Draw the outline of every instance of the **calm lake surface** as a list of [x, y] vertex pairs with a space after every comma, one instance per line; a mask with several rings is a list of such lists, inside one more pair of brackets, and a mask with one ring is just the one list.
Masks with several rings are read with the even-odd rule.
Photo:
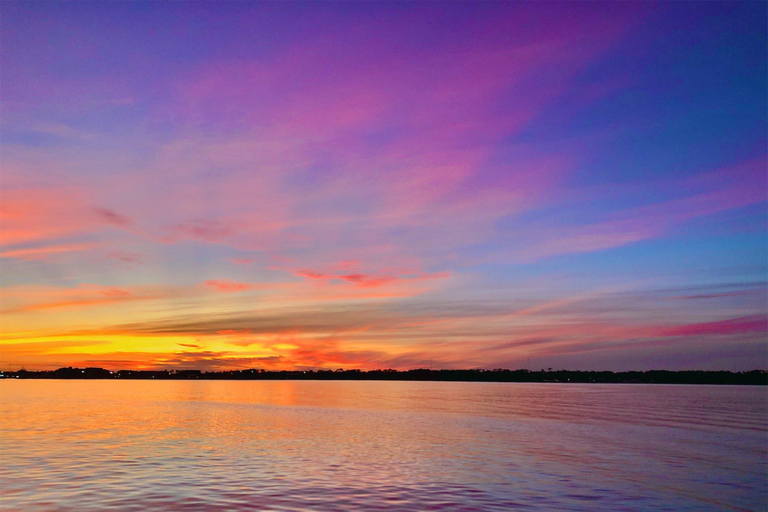
[[763, 511], [768, 510], [768, 392], [765, 387], [414, 382], [230, 381], [52, 381], [17, 380], [0, 382], [0, 486], [2, 510], [509, 510], [586, 510]]

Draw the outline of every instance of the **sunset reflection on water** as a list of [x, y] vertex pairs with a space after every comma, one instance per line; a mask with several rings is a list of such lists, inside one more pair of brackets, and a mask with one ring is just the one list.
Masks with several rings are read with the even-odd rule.
[[543, 510], [764, 510], [767, 504], [768, 414], [764, 388], [753, 387], [386, 382], [228, 381], [1, 381], [0, 390], [2, 420], [0, 486], [3, 510], [246, 510], [369, 509], [414, 510], [499, 510], [521, 507]]

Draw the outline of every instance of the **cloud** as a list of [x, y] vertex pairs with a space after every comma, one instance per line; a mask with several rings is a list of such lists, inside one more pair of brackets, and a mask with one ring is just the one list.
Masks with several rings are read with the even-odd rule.
[[143, 259], [141, 254], [125, 251], [114, 251], [107, 254], [108, 257], [112, 259], [126, 263], [141, 263]]
[[[399, 275], [382, 275], [359, 273], [347, 273], [341, 272], [328, 274], [312, 270], [299, 270], [292, 272], [297, 276], [312, 280], [328, 281], [333, 280], [345, 281], [351, 283], [360, 288], [375, 288], [395, 283], [424, 281], [425, 280], [446, 278], [450, 276], [450, 272], [439, 272], [430, 274], [422, 273], [402, 273]], [[348, 271], [351, 266], [358, 266], [356, 261], [354, 265], [349, 262], [345, 262], [343, 266]]]
[[219, 371], [223, 370], [259, 368], [275, 366], [283, 361], [283, 357], [279, 355], [265, 356], [250, 356], [224, 351], [196, 351], [194, 352], [179, 352], [172, 354], [160, 354], [154, 364], [157, 368], [172, 369], [197, 369], [205, 371]]
[[208, 280], [203, 283], [204, 285], [212, 288], [218, 291], [225, 292], [237, 292], [246, 291], [255, 287], [251, 284], [226, 280]]
[[105, 224], [125, 228], [134, 225], [129, 218], [108, 209], [89, 207], [92, 192], [82, 187], [67, 185], [42, 187], [29, 187], [12, 176], [3, 180], [3, 204], [0, 208], [0, 241], [3, 247], [1, 257], [29, 260], [53, 259], [57, 254], [86, 251], [105, 246], [104, 241], [98, 237]]
[[184, 238], [198, 239], [209, 242], [218, 242], [236, 233], [234, 226], [223, 221], [206, 219], [195, 219], [172, 227], [171, 230], [177, 236]]
[[[519, 224], [503, 235], [508, 239], [513, 238], [522, 241], [504, 252], [505, 256], [513, 255], [517, 261], [528, 262], [559, 255], [594, 252], [667, 236], [673, 230], [692, 220], [764, 202], [768, 199], [764, 192], [765, 175], [768, 171], [765, 158], [749, 159], [686, 179], [673, 178], [654, 184], [661, 190], [675, 189], [680, 191], [676, 198], [635, 207], [615, 210], [604, 215], [601, 221], [574, 225], [571, 221], [559, 225], [535, 223], [531, 225]], [[579, 190], [581, 202], [598, 200], [587, 190]], [[623, 203], [632, 203], [630, 197], [623, 197]], [[627, 196], [635, 195], [635, 191], [627, 189]]]
[[94, 223], [88, 212], [86, 194], [83, 189], [71, 186], [42, 188], [20, 187], [9, 186], [4, 179], [3, 196], [3, 203], [0, 208], [0, 240], [5, 248], [25, 244], [50, 244], [65, 237], [83, 234], [94, 230]]
[[104, 340], [65, 340], [57, 341], [40, 341], [21, 343], [2, 343], [2, 350], [4, 357], [10, 357], [19, 354], [24, 355], [33, 352], [37, 354], [56, 353], [64, 349], [68, 349], [108, 345], [110, 341]]
[[48, 123], [40, 122], [32, 126], [32, 130], [38, 133], [41, 133], [67, 139], [77, 139], [86, 141], [94, 139], [95, 135], [93, 133], [60, 123], [46, 122]]
[[12, 249], [0, 252], [0, 258], [12, 258], [24, 260], [42, 260], [57, 254], [86, 251], [99, 247], [97, 243], [89, 242], [91, 243], [74, 243], [44, 246], [40, 247], [29, 247]]
[[125, 227], [133, 225], [134, 223], [131, 219], [114, 211], [110, 209], [102, 208], [94, 208], [94, 211], [99, 218], [103, 221], [109, 224], [119, 227]]
[[760, 296], [765, 297], [766, 293], [765, 289], [754, 288], [754, 289], [739, 290], [724, 292], [687, 295], [679, 297], [680, 299], [691, 300], [711, 299], [732, 298], [737, 297]]
[[218, 334], [223, 334], [227, 335], [244, 333], [248, 333], [251, 331], [247, 330], [226, 329], [221, 330], [215, 332]]
[[[437, 51], [416, 47], [410, 60], [371, 33], [349, 34], [355, 45], [311, 35], [282, 50], [280, 57], [267, 65], [257, 60], [220, 60], [200, 65], [179, 76], [177, 94], [168, 108], [186, 124], [189, 136], [163, 146], [152, 177], [169, 176], [152, 189], [158, 200], [148, 202], [165, 217], [164, 197], [172, 196], [186, 218], [171, 224], [171, 241], [186, 239], [230, 245], [239, 249], [264, 251], [270, 258], [295, 258], [295, 269], [315, 271], [323, 264], [344, 259], [363, 260], [369, 272], [337, 272], [336, 278], [375, 288], [397, 278], [378, 271], [398, 258], [424, 268], [438, 268], [447, 253], [494, 237], [493, 223], [497, 218], [538, 207], [562, 180], [576, 158], [550, 150], [519, 149], [520, 157], [513, 164], [499, 157], [495, 145], [512, 139], [576, 82], [578, 74], [607, 50], [629, 20], [598, 21], [585, 18], [585, 23], [601, 25], [601, 34], [587, 41], [564, 20], [548, 21], [565, 27], [555, 41], [533, 34], [511, 43], [507, 29], [489, 33], [484, 24], [472, 27], [472, 57], [453, 42]], [[362, 46], [377, 54], [375, 66], [356, 49]], [[542, 81], [542, 74], [558, 68], [558, 81]], [[513, 90], [527, 98], [508, 105]], [[232, 128], [218, 134], [213, 126]]]
[[188, 290], [162, 286], [147, 286], [119, 287], [85, 283], [81, 283], [74, 287], [54, 286], [32, 286], [26, 285], [3, 288], [2, 301], [4, 314], [38, 312], [57, 309], [74, 309], [109, 306], [116, 309], [120, 304], [139, 301], [148, 301], [168, 298], [182, 295], [189, 296], [192, 290]]
[[757, 332], [768, 333], [768, 316], [755, 315], [751, 316], [718, 321], [683, 325], [662, 330], [660, 334], [663, 336], [687, 336], [710, 335], [726, 335]]

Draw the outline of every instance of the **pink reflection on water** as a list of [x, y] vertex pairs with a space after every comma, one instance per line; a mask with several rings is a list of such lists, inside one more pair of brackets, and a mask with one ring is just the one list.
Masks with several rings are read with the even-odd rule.
[[389, 382], [45, 381], [1, 381], [0, 386], [0, 447], [3, 458], [0, 474], [3, 510], [230, 510], [273, 509], [504, 510], [512, 508], [587, 510], [650, 509], [762, 509], [766, 503], [768, 407], [763, 388], [752, 387]]

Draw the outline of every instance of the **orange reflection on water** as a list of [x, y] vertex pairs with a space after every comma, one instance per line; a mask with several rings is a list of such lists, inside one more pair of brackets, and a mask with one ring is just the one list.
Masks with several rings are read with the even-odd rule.
[[275, 509], [423, 510], [427, 508], [501, 510], [518, 507], [546, 510], [557, 506], [571, 510], [618, 510], [629, 503], [642, 509], [681, 508], [764, 509], [768, 489], [765, 478], [768, 407], [762, 388], [713, 386], [577, 385], [493, 383], [295, 381], [56, 381], [0, 380], [0, 488], [3, 510], [148, 510], [249, 510], [256, 507]]

